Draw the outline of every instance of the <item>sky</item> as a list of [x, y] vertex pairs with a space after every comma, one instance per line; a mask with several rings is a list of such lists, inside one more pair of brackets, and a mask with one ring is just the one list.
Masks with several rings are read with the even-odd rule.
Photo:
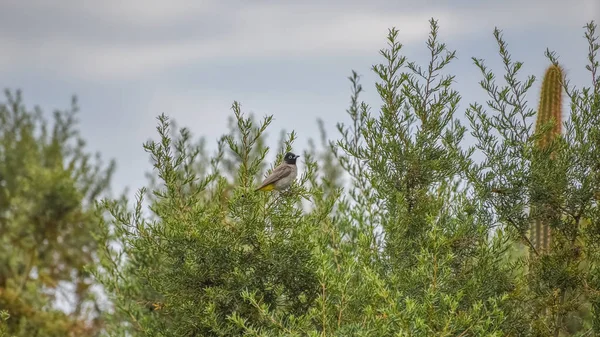
[[80, 107], [79, 128], [91, 151], [99, 151], [105, 160], [114, 159], [118, 162], [112, 189], [117, 193], [128, 187], [130, 196], [147, 183], [144, 174], [153, 168], [142, 146], [148, 139], [156, 139], [157, 116], [164, 113], [199, 137], [204, 136], [211, 145], [225, 132], [233, 101], [239, 101], [244, 112], [261, 116], [274, 115], [274, 121], [268, 130], [270, 145], [275, 148], [280, 129], [299, 134], [293, 150], [301, 154], [309, 138], [318, 139], [317, 117], [323, 119], [330, 138], [337, 138], [336, 123], [349, 121], [346, 112], [350, 96], [350, 83], [347, 78], [353, 69], [360, 74], [365, 91], [363, 98], [376, 112], [380, 103], [375, 91], [375, 78], [370, 66], [383, 61], [378, 51], [385, 46], [388, 28], [397, 27], [406, 57], [423, 65], [428, 61], [426, 45], [430, 17], [438, 20], [441, 40], [458, 53], [449, 70], [457, 76], [454, 87], [463, 97], [457, 117], [462, 119], [468, 103], [485, 101], [487, 97], [477, 83], [481, 78], [470, 57], [483, 58], [499, 75], [503, 71], [493, 34], [494, 27], [501, 29], [514, 60], [524, 61], [522, 78], [530, 74], [539, 78], [531, 92], [530, 106], [536, 108], [540, 81], [549, 62], [543, 57], [546, 47], [556, 52], [573, 84], [589, 85], [590, 77], [585, 69], [587, 50], [583, 26], [591, 20], [600, 23], [600, 0], [408, 1], [401, 0], [343, 1], [239, 1], [179, 0], [165, 1], [139, 0], [107, 1], [67, 0], [51, 2], [42, 0], [0, 0], [0, 88], [22, 89], [27, 106], [38, 105], [46, 112], [69, 107], [71, 96], [77, 95]]

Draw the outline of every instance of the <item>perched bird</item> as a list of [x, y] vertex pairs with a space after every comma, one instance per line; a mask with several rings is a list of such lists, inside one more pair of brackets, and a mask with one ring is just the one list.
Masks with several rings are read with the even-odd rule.
[[297, 176], [297, 172], [296, 159], [300, 156], [290, 152], [287, 152], [284, 158], [284, 162], [277, 166], [273, 171], [263, 182], [255, 191], [270, 191], [274, 189], [278, 191], [284, 190], [291, 186], [291, 185]]

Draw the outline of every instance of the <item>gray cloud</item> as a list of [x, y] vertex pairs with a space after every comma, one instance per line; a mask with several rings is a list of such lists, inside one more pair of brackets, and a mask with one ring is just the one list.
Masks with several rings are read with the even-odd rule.
[[428, 18], [433, 17], [440, 20], [444, 37], [449, 38], [479, 34], [484, 27], [487, 35], [491, 30], [490, 23], [517, 29], [550, 22], [554, 25], [580, 25], [598, 6], [594, 0], [573, 1], [567, 7], [563, 1], [540, 1], [491, 3], [485, 5], [465, 6], [466, 2], [453, 2], [452, 6], [447, 5], [431, 7], [425, 1], [418, 6], [392, 2], [377, 1], [373, 3], [335, 1], [324, 4], [315, 1], [295, 2], [260, 1], [256, 2], [175, 0], [168, 2], [134, 0], [97, 2], [87, 1], [64, 1], [51, 5], [41, 0], [24, 2], [12, 0], [4, 3], [0, 21], [0, 42], [5, 48], [0, 60], [0, 70], [34, 67], [42, 71], [65, 73], [85, 80], [126, 80], [153, 72], [159, 72], [176, 67], [228, 57], [248, 59], [284, 56], [302, 56], [307, 57], [369, 53], [383, 46], [385, 32], [394, 25], [401, 30], [402, 42], [423, 41], [428, 31]]

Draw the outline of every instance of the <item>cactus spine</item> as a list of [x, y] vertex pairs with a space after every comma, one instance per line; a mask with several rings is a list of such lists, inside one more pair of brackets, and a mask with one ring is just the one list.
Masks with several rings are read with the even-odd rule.
[[[563, 71], [558, 65], [552, 65], [547, 68], [542, 83], [538, 113], [536, 124], [536, 131], [538, 131], [553, 119], [554, 123], [552, 129], [545, 133], [538, 141], [536, 146], [543, 148], [549, 144], [561, 134], [562, 130], [562, 91]], [[549, 251], [551, 240], [551, 230], [547, 222], [537, 219], [532, 223], [530, 231], [531, 240], [537, 250], [541, 253]]]

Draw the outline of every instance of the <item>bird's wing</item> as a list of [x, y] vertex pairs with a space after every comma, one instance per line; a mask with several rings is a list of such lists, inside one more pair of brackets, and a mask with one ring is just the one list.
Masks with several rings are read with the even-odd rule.
[[277, 181], [288, 176], [291, 172], [292, 174], [293, 169], [291, 166], [287, 165], [285, 163], [275, 168], [271, 174], [265, 179], [259, 188], [261, 188]]

